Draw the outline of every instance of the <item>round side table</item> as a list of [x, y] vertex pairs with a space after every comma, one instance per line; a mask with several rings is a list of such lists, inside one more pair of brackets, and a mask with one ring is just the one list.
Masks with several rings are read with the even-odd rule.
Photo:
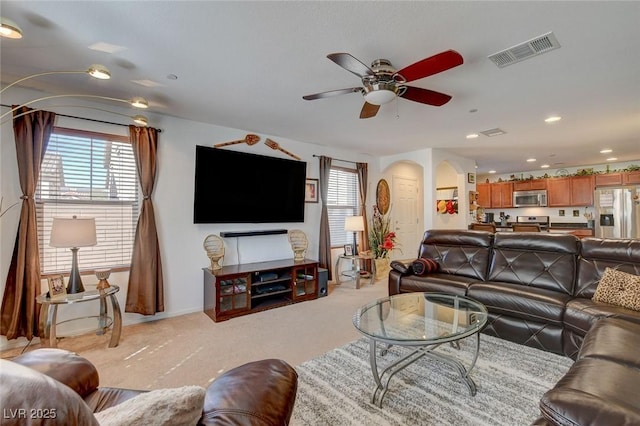
[[[375, 284], [375, 276], [376, 274], [375, 263], [372, 255], [359, 254], [357, 255], [343, 255], [338, 256], [336, 263], [336, 284], [341, 285], [341, 276], [348, 276], [351, 280], [355, 279], [357, 289], [361, 288], [361, 278], [370, 278], [370, 285]], [[344, 261], [349, 261], [351, 264], [351, 270], [342, 272], [341, 266]], [[367, 264], [368, 262], [371, 266], [370, 270], [367, 270]]]
[[[46, 293], [39, 295], [36, 299], [37, 303], [41, 304], [40, 313], [40, 331], [42, 344], [46, 345], [47, 340], [50, 347], [57, 348], [57, 325], [67, 322], [79, 320], [87, 318], [97, 318], [98, 322], [96, 334], [99, 335], [105, 334], [110, 327], [112, 330], [109, 347], [116, 347], [119, 343], [122, 325], [122, 319], [120, 307], [115, 294], [121, 289], [116, 285], [111, 285], [103, 290], [93, 290], [51, 298]], [[58, 306], [90, 301], [93, 300], [99, 300], [100, 304], [100, 311], [98, 316], [72, 318], [68, 320], [57, 323], [57, 314]], [[106, 298], [110, 300], [113, 318], [108, 316]]]

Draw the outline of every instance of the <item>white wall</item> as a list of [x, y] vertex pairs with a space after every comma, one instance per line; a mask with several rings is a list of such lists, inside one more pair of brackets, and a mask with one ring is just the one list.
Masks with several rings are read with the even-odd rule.
[[[305, 223], [253, 224], [193, 224], [193, 206], [195, 145], [211, 146], [216, 143], [242, 139], [248, 132], [261, 135], [261, 143], [252, 146], [240, 145], [226, 148], [275, 157], [289, 158], [282, 152], [273, 150], [262, 143], [268, 137], [307, 162], [307, 178], [318, 178], [319, 172], [318, 159], [312, 155], [324, 155], [345, 160], [369, 163], [369, 181], [375, 185], [380, 175], [377, 161], [373, 157], [344, 150], [291, 140], [272, 135], [260, 134], [257, 130], [248, 131], [216, 126], [145, 112], [153, 126], [163, 130], [159, 137], [157, 180], [153, 197], [162, 255], [165, 297], [165, 312], [152, 317], [146, 317], [136, 314], [124, 314], [125, 324], [201, 311], [203, 304], [202, 269], [210, 264], [202, 245], [205, 236], [223, 231], [240, 231], [274, 229], [302, 229], [309, 237], [307, 257], [317, 259], [319, 226], [321, 203], [305, 205]], [[293, 255], [286, 235], [225, 238], [226, 252], [224, 264], [244, 263], [289, 258]], [[19, 189], [13, 132], [10, 124], [1, 126], [0, 163], [2, 167], [0, 186], [6, 205], [18, 200], [21, 194]], [[0, 225], [0, 293], [3, 294], [19, 217], [19, 208], [14, 208], [1, 218]], [[59, 117], [57, 125], [111, 133], [127, 134], [127, 128]], [[118, 122], [127, 123], [127, 119], [88, 109], [63, 110], [59, 109], [61, 113]], [[62, 308], [59, 313], [59, 320], [89, 310], [93, 315], [97, 309], [86, 303]], [[118, 300], [123, 306], [126, 296], [128, 273], [114, 273], [108, 281], [121, 286]], [[21, 102], [44, 95], [13, 88], [11, 94], [19, 97], [14, 101], [4, 95], [3, 103]], [[111, 110], [128, 114], [135, 114], [129, 110], [108, 107]], [[85, 283], [93, 283], [95, 276], [82, 277]], [[6, 338], [1, 336], [0, 348], [8, 346]], [[375, 199], [375, 190], [369, 193], [370, 199]], [[41, 289], [46, 292], [46, 281]], [[223, 209], [225, 200], [220, 200]], [[228, 178], [233, 179], [231, 170]]]

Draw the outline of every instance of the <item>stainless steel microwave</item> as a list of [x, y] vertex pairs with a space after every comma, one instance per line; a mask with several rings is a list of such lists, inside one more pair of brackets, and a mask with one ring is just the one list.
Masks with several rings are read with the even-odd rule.
[[532, 191], [513, 191], [513, 207], [547, 207], [547, 190], [534, 190]]

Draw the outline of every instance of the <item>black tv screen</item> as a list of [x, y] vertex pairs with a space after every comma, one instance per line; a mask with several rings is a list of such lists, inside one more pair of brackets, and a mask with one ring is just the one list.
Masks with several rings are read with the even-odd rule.
[[304, 222], [306, 162], [278, 158], [201, 146], [196, 146], [195, 186], [194, 201], [194, 223], [257, 223]]

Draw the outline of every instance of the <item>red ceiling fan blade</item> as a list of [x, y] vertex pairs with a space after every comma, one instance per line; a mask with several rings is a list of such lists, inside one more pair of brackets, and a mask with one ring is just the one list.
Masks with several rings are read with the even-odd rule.
[[359, 92], [363, 91], [361, 87], [355, 87], [353, 88], [341, 89], [329, 91], [308, 95], [303, 96], [303, 99], [308, 100], [312, 100], [324, 98], [334, 96], [351, 93]]
[[457, 52], [453, 50], [448, 50], [435, 55], [417, 62], [398, 71], [395, 73], [400, 75], [408, 82], [412, 81], [436, 74], [462, 64], [463, 60], [462, 56]]
[[360, 118], [363, 119], [375, 117], [380, 107], [380, 105], [376, 105], [365, 102], [362, 109], [360, 114]]
[[327, 59], [328, 58], [340, 66], [349, 71], [360, 77], [369, 76], [375, 75], [374, 73], [370, 68], [360, 61], [351, 55], [347, 53], [334, 53], [327, 55]]
[[401, 96], [402, 98], [421, 103], [436, 106], [441, 106], [447, 103], [452, 97], [448, 95], [430, 90], [421, 88], [413, 87], [407, 87], [406, 91]]

